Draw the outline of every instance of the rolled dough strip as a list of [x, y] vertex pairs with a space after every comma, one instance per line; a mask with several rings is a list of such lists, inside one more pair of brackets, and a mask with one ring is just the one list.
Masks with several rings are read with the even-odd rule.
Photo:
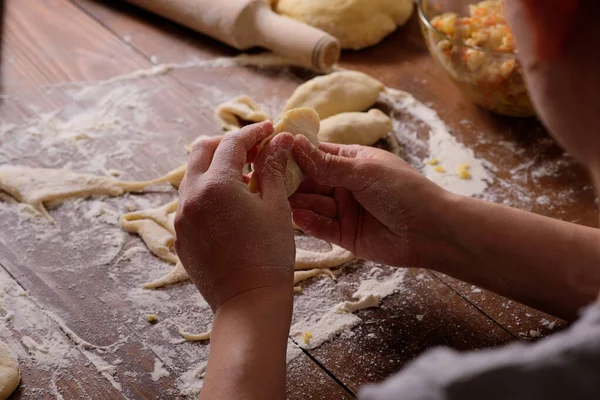
[[171, 202], [163, 206], [157, 208], [138, 211], [126, 214], [121, 217], [121, 224], [141, 220], [148, 219], [152, 220], [175, 236], [174, 223], [174, 217], [180, 200], [176, 199]]
[[0, 399], [7, 399], [15, 390], [18, 386], [20, 381], [20, 374], [17, 361], [13, 356], [9, 348], [5, 343], [0, 341]]
[[0, 171], [0, 190], [6, 192], [20, 202], [30, 205], [49, 220], [54, 221], [44, 207], [44, 203], [60, 201], [75, 197], [86, 197], [96, 195], [118, 196], [128, 192], [140, 192], [150, 185], [167, 182], [171, 183], [176, 186], [180, 183], [185, 171], [184, 167], [180, 167], [160, 178], [148, 181], [134, 182], [121, 181], [113, 177], [76, 173], [66, 169], [31, 168], [18, 166], [1, 166]]
[[335, 276], [330, 269], [326, 268], [320, 268], [316, 269], [299, 271], [294, 272], [294, 284], [295, 284], [320, 275], [328, 275], [331, 279], [336, 280]]
[[219, 105], [216, 110], [215, 117], [225, 131], [236, 130], [248, 124], [261, 122], [270, 119], [270, 116], [265, 112], [260, 107], [253, 99], [246, 95], [242, 95]]
[[178, 331], [181, 336], [188, 341], [202, 341], [209, 340], [211, 335], [211, 330], [198, 334], [189, 333], [184, 331], [180, 328], [178, 326]]
[[175, 264], [179, 261], [177, 256], [172, 251], [174, 243], [174, 238], [173, 234], [151, 219], [125, 220], [121, 216], [120, 224], [123, 229], [131, 233], [138, 234], [142, 239], [150, 251], [158, 257], [170, 263]]
[[163, 287], [168, 285], [177, 283], [186, 280], [190, 278], [184, 268], [182, 264], [178, 261], [174, 268], [170, 272], [158, 279], [143, 285], [143, 288], [150, 289], [155, 289]]
[[332, 268], [342, 265], [356, 258], [351, 252], [336, 245], [332, 244], [332, 249], [328, 252], [316, 252], [297, 248], [296, 255], [295, 270], [302, 270]]

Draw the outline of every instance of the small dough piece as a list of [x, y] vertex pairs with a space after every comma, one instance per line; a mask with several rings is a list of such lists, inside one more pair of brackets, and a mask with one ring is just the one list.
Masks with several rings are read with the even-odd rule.
[[178, 327], [178, 331], [181, 336], [188, 341], [202, 341], [209, 340], [211, 335], [211, 330], [198, 334], [189, 333], [185, 331]]
[[176, 186], [181, 182], [185, 168], [180, 167], [157, 179], [139, 182], [125, 182], [109, 176], [99, 176], [88, 174], [81, 174], [65, 169], [32, 168], [17, 166], [1, 166], [0, 171], [0, 191], [4, 191], [20, 202], [30, 205], [48, 219], [53, 222], [53, 219], [44, 207], [44, 203], [59, 201], [75, 197], [86, 197], [96, 195], [118, 196], [128, 192], [141, 192], [148, 186], [160, 183], [169, 182]]
[[178, 261], [174, 268], [165, 275], [151, 282], [143, 284], [143, 288], [148, 289], [155, 289], [163, 287], [172, 284], [178, 283], [189, 279], [190, 278], [188, 274], [185, 270], [182, 264]]
[[255, 123], [264, 121], [270, 119], [269, 115], [261, 109], [261, 107], [252, 99], [246, 95], [242, 95], [219, 105], [216, 110], [215, 117], [225, 131], [236, 130], [250, 123]]
[[158, 208], [133, 212], [123, 215], [120, 219], [120, 224], [122, 228], [128, 232], [140, 235], [143, 241], [153, 254], [162, 259], [175, 265], [179, 261], [173, 250], [175, 232], [174, 227], [174, 218], [178, 203], [178, 199], [167, 204]]
[[[266, 143], [274, 136], [279, 133], [286, 132], [296, 135], [303, 135], [313, 143], [318, 146], [319, 142], [318, 138], [318, 134], [320, 127], [319, 117], [313, 108], [296, 108], [288, 111], [282, 114], [274, 127], [274, 133], [259, 145], [259, 153]], [[304, 174], [294, 159], [289, 159], [286, 169], [286, 193], [290, 196], [296, 191], [304, 179]], [[258, 191], [255, 171], [249, 183], [249, 189], [252, 193]]]
[[15, 390], [18, 386], [20, 381], [20, 374], [17, 361], [12, 355], [10, 349], [5, 343], [0, 341], [0, 399], [7, 399]]
[[355, 256], [349, 251], [331, 243], [332, 249], [328, 252], [315, 252], [297, 248], [296, 253], [295, 270], [307, 270], [314, 269], [335, 268], [355, 259]]
[[384, 113], [378, 109], [373, 109], [366, 113], [362, 112], [352, 112], [337, 114], [322, 121], [319, 133], [319, 141], [326, 142], [344, 144], [372, 145], [384, 137], [394, 128], [391, 119]]
[[294, 284], [296, 284], [314, 277], [322, 275], [328, 275], [335, 282], [336, 278], [332, 271], [328, 268], [319, 268], [315, 269], [309, 270], [294, 271]]
[[314, 78], [299, 86], [287, 102], [284, 110], [290, 110], [295, 108], [304, 107], [314, 108], [322, 120], [337, 114], [347, 112], [358, 112], [366, 110], [372, 107], [385, 87], [382, 83], [366, 74], [355, 71], [342, 71]]
[[406, 23], [413, 11], [413, 0], [278, 0], [274, 6], [275, 11], [280, 14], [300, 21], [316, 27], [329, 33], [337, 38], [344, 49], [359, 49], [377, 44], [386, 36], [400, 26]]

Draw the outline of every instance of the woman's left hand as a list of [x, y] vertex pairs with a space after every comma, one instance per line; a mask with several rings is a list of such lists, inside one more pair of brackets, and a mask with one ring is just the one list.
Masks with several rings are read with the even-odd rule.
[[[290, 209], [285, 190], [285, 169], [294, 141], [292, 134], [279, 134], [269, 141], [256, 160], [252, 160], [256, 145], [273, 133], [273, 125], [269, 122], [248, 126], [223, 138], [206, 139], [196, 144], [191, 153], [186, 173], [180, 188], [180, 201], [175, 220], [177, 254], [194, 282], [215, 313], [222, 305], [236, 296], [258, 290], [272, 290], [293, 295], [293, 272], [295, 248]], [[246, 184], [248, 178], [241, 172], [247, 162], [254, 162], [258, 178], [259, 193], [250, 193]]]

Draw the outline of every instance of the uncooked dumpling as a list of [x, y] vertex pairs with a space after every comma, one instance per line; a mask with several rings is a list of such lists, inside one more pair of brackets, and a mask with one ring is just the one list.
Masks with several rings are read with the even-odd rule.
[[351, 49], [359, 49], [377, 44], [386, 36], [407, 21], [413, 10], [413, 0], [280, 0], [271, 2], [272, 6], [276, 12], [316, 27], [329, 33], [334, 36], [340, 41], [342, 48]]
[[[259, 150], [263, 148], [267, 141], [271, 140], [272, 137], [279, 133], [286, 132], [296, 135], [302, 135], [309, 139], [315, 145], [319, 145], [318, 134], [320, 127], [319, 117], [313, 108], [296, 108], [288, 111], [282, 114], [274, 127], [274, 133], [259, 146]], [[289, 196], [296, 192], [296, 191], [304, 179], [304, 174], [292, 157], [288, 162], [286, 170], [286, 192]], [[255, 172], [249, 184], [250, 191], [257, 192], [256, 174]]]
[[14, 391], [18, 386], [20, 379], [20, 375], [17, 362], [15, 358], [12, 355], [9, 348], [5, 343], [0, 341], [0, 399], [7, 399]]
[[366, 74], [354, 71], [343, 71], [313, 78], [298, 87], [286, 104], [285, 110], [289, 110], [302, 107], [314, 108], [321, 120], [340, 113], [364, 111], [372, 107], [379, 95], [386, 88], [382, 83]]
[[227, 131], [239, 129], [249, 123], [255, 123], [264, 121], [270, 119], [269, 115], [261, 109], [261, 107], [252, 99], [246, 95], [242, 95], [219, 105], [214, 115], [221, 125], [223, 129]]
[[394, 128], [391, 119], [384, 113], [378, 109], [373, 109], [366, 113], [362, 112], [354, 112], [338, 114], [321, 121], [321, 126], [318, 137], [320, 141], [333, 143], [344, 144], [372, 145], [384, 137]]

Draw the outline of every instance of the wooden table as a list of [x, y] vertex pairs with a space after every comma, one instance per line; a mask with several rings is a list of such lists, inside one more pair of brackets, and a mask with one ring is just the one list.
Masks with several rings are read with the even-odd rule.
[[[66, 251], [51, 237], [39, 235], [40, 226], [16, 229], [17, 219], [0, 220], [0, 282], [8, 282], [14, 290], [26, 290], [34, 301], [29, 316], [68, 351], [68, 364], [54, 370], [24, 361], [22, 383], [14, 399], [46, 399], [60, 392], [65, 399], [180, 398], [176, 373], [155, 381], [151, 377], [158, 350], [174, 346], [166, 338], [152, 336], [152, 326], [140, 321], [142, 307], [110, 293], [113, 283], [106, 272], [127, 275], [122, 259], [100, 243], [92, 240], [83, 254]], [[119, 2], [96, 2], [89, 0], [9, 0], [5, 2], [2, 38], [2, 85], [0, 119], [3, 130], [37, 121], [68, 105], [73, 106], [69, 82], [98, 81], [153, 66], [153, 62], [183, 64], [237, 54], [233, 50], [193, 32]], [[288, 398], [351, 398], [362, 383], [382, 380], [430, 347], [442, 345], [464, 350], [492, 347], [516, 340], [532, 341], [563, 325], [556, 319], [438, 273], [411, 269], [406, 275], [403, 292], [385, 299], [382, 307], [358, 312], [365, 322], [353, 329], [356, 335], [344, 335], [298, 357], [288, 367]], [[436, 110], [457, 137], [493, 168], [494, 181], [485, 198], [545, 215], [590, 226], [597, 222], [593, 191], [583, 170], [557, 147], [537, 121], [496, 117], [478, 108], [463, 97], [429, 57], [415, 19], [374, 48], [343, 54], [341, 65], [371, 74], [391, 87], [408, 91]], [[217, 88], [229, 97], [247, 92], [266, 105], [286, 98], [303, 79], [300, 71], [295, 80], [272, 71], [236, 67], [228, 68], [186, 68], [140, 81], [141, 89], [150, 93], [160, 85], [160, 99], [153, 98], [152, 137], [137, 146], [137, 158], [101, 160], [104, 166], [125, 171], [128, 179], [155, 177], [185, 161], [184, 145], [200, 134], [213, 135], [219, 130], [211, 115], [215, 104], [201, 102], [207, 91]], [[12, 149], [0, 144], [0, 163], [53, 167], [87, 162], [80, 152], [71, 158], [52, 151], [40, 141]], [[57, 212], [56, 236], [70, 240], [86, 227]], [[92, 358], [99, 352], [119, 365], [113, 377], [122, 386], [119, 392]], [[18, 315], [0, 331], [6, 341], [19, 345], [28, 328], [15, 326]], [[95, 353], [73, 339], [71, 332], [97, 347], [108, 347]], [[52, 266], [69, 264], [75, 258], [86, 267], [60, 269]], [[127, 342], [112, 353], [110, 347], [126, 335]], [[207, 344], [194, 344], [197, 355], [208, 352]], [[99, 140], [100, 145], [110, 146], [115, 143]], [[128, 236], [127, 243], [139, 240]]]

